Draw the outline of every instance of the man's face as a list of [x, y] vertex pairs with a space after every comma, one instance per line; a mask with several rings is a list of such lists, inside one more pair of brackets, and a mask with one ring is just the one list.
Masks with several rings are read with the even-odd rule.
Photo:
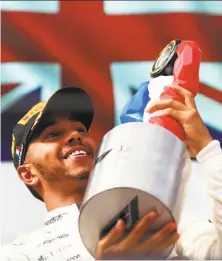
[[44, 177], [43, 182], [51, 183], [53, 182], [67, 180], [69, 181], [74, 180], [79, 183], [86, 186], [89, 175], [93, 165], [96, 147], [93, 139], [89, 137], [88, 133], [85, 127], [82, 123], [70, 120], [66, 117], [62, 116], [60, 117], [52, 117], [48, 119], [44, 128], [36, 138], [29, 144], [25, 162], [33, 164], [39, 171], [41, 178]]

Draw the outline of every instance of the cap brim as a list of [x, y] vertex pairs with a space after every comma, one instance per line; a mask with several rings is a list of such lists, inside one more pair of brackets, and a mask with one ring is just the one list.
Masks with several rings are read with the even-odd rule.
[[[66, 114], [71, 116], [73, 120], [79, 121], [84, 124], [87, 130], [90, 128], [94, 114], [94, 110], [92, 101], [88, 94], [83, 90], [77, 87], [65, 87], [61, 89], [60, 89], [53, 94], [47, 102], [43, 111], [38, 121], [39, 122], [35, 125], [41, 125], [42, 121], [48, 117], [48, 115], [57, 113], [60, 114]], [[38, 126], [35, 126], [34, 130], [35, 128]]]

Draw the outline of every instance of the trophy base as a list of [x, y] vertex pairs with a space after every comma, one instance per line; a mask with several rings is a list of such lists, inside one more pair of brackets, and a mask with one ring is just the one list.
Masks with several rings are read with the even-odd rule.
[[[147, 239], [162, 228], [169, 222], [176, 222], [170, 211], [159, 199], [146, 192], [137, 189], [129, 188], [115, 188], [103, 192], [96, 195], [85, 204], [82, 207], [79, 222], [79, 226], [81, 237], [84, 238], [83, 242], [90, 253], [95, 257], [96, 243], [108, 233], [116, 223], [118, 219], [122, 219], [125, 224], [125, 231], [123, 237], [127, 236], [133, 229], [140, 219], [150, 212], [154, 210], [158, 213], [158, 217], [150, 227], [148, 227], [146, 232], [141, 239], [142, 241]], [[170, 253], [174, 246], [173, 246], [163, 254], [166, 258]]]

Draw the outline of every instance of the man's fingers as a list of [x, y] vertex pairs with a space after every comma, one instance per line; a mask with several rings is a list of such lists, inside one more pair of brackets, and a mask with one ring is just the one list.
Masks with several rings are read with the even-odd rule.
[[122, 235], [124, 231], [124, 221], [122, 220], [118, 220], [118, 221], [114, 227], [111, 230], [104, 238], [100, 240], [97, 246], [96, 255], [96, 259], [99, 260], [102, 258], [104, 252], [108, 247], [112, 245], [119, 240]]
[[169, 100], [160, 100], [156, 102], [151, 103], [146, 110], [147, 112], [151, 113], [158, 110], [161, 110], [169, 108], [176, 110], [180, 110], [181, 111], [186, 110], [186, 106], [180, 102], [176, 101], [172, 99], [167, 99]]
[[175, 223], [169, 223], [163, 228], [159, 231], [157, 232], [149, 238], [139, 247], [139, 251], [146, 251], [146, 253], [152, 252], [154, 248], [155, 248], [159, 245], [163, 243], [175, 230], [176, 232], [177, 227]]
[[171, 88], [175, 90], [176, 90], [177, 93], [183, 97], [184, 97], [185, 104], [190, 108], [195, 108], [196, 110], [196, 104], [192, 93], [184, 88], [180, 86], [174, 85], [168, 87]]
[[158, 216], [158, 214], [154, 211], [151, 212], [143, 217], [136, 225], [129, 235], [125, 238], [121, 244], [120, 248], [123, 249], [127, 249], [138, 243], [138, 241], [144, 234], [148, 229], [151, 224], [154, 223], [154, 222]]
[[167, 116], [171, 118], [176, 120], [182, 124], [183, 124], [184, 119], [186, 115], [185, 116], [186, 112], [178, 110], [176, 110], [169, 108], [165, 108], [167, 109], [164, 109], [156, 111], [155, 112], [153, 115], [153, 117], [162, 116]]
[[162, 253], [168, 248], [174, 244], [176, 243], [176, 242], [179, 238], [179, 234], [176, 232], [175, 232], [168, 237], [170, 238], [168, 238], [160, 244], [155, 248], [151, 251], [153, 251], [158, 254], [161, 255], [161, 253]]

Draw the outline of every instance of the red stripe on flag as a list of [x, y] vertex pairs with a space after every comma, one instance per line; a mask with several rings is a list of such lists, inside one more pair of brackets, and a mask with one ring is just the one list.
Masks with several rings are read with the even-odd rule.
[[18, 83], [14, 83], [16, 84], [3, 84], [1, 87], [1, 95], [3, 95], [9, 92], [15, 88], [20, 84]]
[[200, 84], [199, 93], [200, 93], [208, 97], [209, 98], [214, 100], [220, 103], [222, 103], [222, 92], [213, 88], [210, 87], [202, 83]]

